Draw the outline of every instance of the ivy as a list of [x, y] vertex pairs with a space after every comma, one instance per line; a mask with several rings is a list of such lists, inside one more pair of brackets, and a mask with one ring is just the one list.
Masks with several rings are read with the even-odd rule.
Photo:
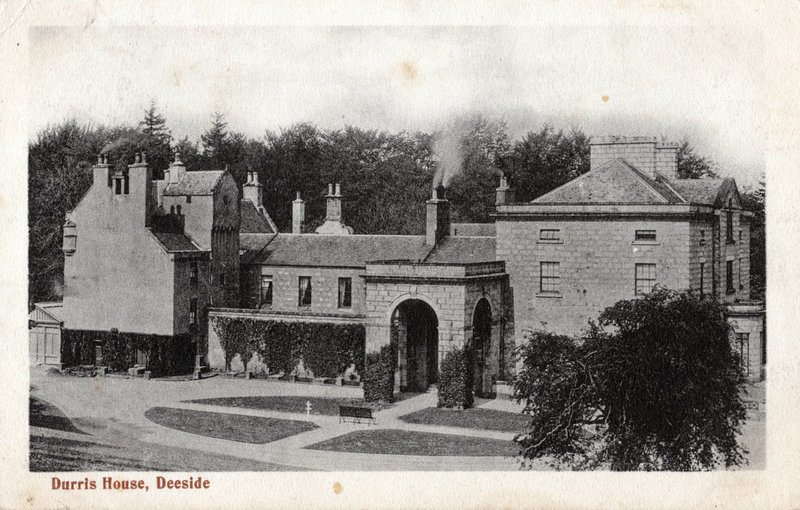
[[393, 402], [394, 380], [397, 357], [395, 343], [391, 342], [389, 345], [385, 345], [377, 352], [372, 352], [367, 355], [367, 364], [365, 369], [363, 378], [364, 386], [364, 397], [366, 401], [374, 401]]
[[246, 369], [249, 362], [254, 354], [258, 354], [271, 372], [291, 373], [302, 358], [306, 368], [312, 371], [315, 376], [331, 378], [341, 375], [353, 363], [359, 372], [363, 370], [364, 361], [365, 327], [359, 324], [309, 323], [274, 320], [260, 320], [248, 318], [214, 317], [211, 322], [212, 327], [217, 334], [225, 354], [226, 368], [230, 369], [230, 363], [238, 353]]
[[438, 407], [444, 407], [448, 408], [459, 407], [466, 409], [473, 405], [473, 396], [471, 386], [471, 374], [469, 358], [465, 349], [456, 349], [447, 353], [442, 362], [439, 376], [438, 393]]
[[136, 364], [138, 351], [143, 351], [146, 361], [145, 366], [155, 377], [162, 376], [190, 374], [194, 366], [195, 346], [189, 335], [169, 336], [119, 332], [64, 329], [62, 334], [61, 359], [63, 367], [96, 364], [95, 345], [100, 345], [104, 364], [113, 372], [124, 372]]

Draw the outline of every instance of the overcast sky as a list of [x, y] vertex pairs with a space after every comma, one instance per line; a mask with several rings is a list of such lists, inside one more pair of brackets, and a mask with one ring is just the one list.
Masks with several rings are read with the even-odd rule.
[[47, 125], [75, 116], [79, 121], [109, 124], [139, 122], [151, 98], [156, 98], [174, 136], [195, 139], [209, 126], [214, 109], [226, 113], [230, 129], [254, 136], [306, 120], [326, 129], [351, 125], [382, 130], [434, 130], [456, 113], [478, 111], [506, 121], [515, 139], [547, 121], [559, 127], [580, 127], [589, 135], [664, 135], [673, 140], [689, 135], [701, 153], [719, 162], [723, 175], [735, 177], [740, 185], [755, 184], [763, 170], [766, 121], [763, 114], [763, 46], [759, 33], [744, 30], [678, 27], [600, 28], [544, 27], [380, 27], [358, 28], [282, 27], [175, 28], [163, 27], [35, 28], [30, 31], [30, 137]]

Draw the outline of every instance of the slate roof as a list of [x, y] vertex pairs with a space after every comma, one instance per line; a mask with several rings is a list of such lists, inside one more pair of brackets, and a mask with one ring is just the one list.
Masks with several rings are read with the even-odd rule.
[[652, 204], [680, 203], [679, 198], [662, 185], [656, 184], [654, 180], [649, 178], [621, 159], [614, 159], [578, 177], [556, 189], [537, 198], [531, 203], [540, 204]]
[[182, 233], [158, 232], [152, 232], [162, 246], [170, 253], [179, 252], [202, 252], [203, 250], [191, 241], [189, 237]]
[[723, 189], [733, 184], [733, 179], [683, 179], [669, 182], [673, 187], [688, 203], [707, 205], [722, 205], [717, 202], [723, 194]]
[[[429, 250], [425, 245], [425, 236], [381, 235], [357, 235], [335, 236], [308, 234], [277, 234], [276, 236], [256, 235], [240, 236], [240, 247], [251, 252], [241, 262], [283, 266], [328, 267], [341, 267], [362, 268], [366, 266], [366, 262], [380, 260], [419, 260], [426, 256]], [[264, 243], [262, 249], [254, 254], [260, 243]]]
[[484, 237], [488, 236], [493, 238], [496, 234], [496, 225], [493, 223], [452, 223], [450, 227], [450, 235], [455, 236], [461, 236], [476, 237], [474, 236]]
[[614, 159], [530, 202], [536, 204], [691, 204], [721, 206], [719, 202], [731, 187], [736, 188], [734, 179], [677, 179], [669, 180], [658, 174], [653, 179], [622, 159]]
[[480, 237], [450, 236], [442, 239], [429, 255], [425, 258], [424, 262], [429, 263], [445, 263], [460, 264], [480, 262], [490, 262], [496, 260], [496, 237]]
[[51, 316], [54, 320], [59, 322], [63, 322], [63, 302], [41, 302], [37, 303], [34, 303], [34, 306], [39, 309], [47, 315]]
[[186, 172], [183, 179], [178, 182], [168, 184], [164, 190], [163, 195], [169, 196], [184, 195], [210, 195], [212, 194], [224, 172], [223, 170], [213, 170], [209, 171], [198, 171]]
[[274, 234], [275, 232], [269, 222], [250, 200], [241, 200], [240, 209], [241, 213], [240, 234]]

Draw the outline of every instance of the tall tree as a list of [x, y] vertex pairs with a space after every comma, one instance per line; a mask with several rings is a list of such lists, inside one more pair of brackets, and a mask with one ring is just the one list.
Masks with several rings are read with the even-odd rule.
[[223, 168], [227, 162], [225, 160], [227, 145], [229, 139], [229, 135], [227, 131], [227, 123], [223, 113], [216, 111], [213, 115], [212, 126], [201, 135], [202, 153], [205, 164], [212, 168]]
[[589, 171], [589, 139], [581, 130], [574, 128], [566, 133], [562, 130], [556, 130], [548, 124], [544, 124], [538, 131], [531, 131], [515, 144], [506, 169], [515, 191], [517, 201], [530, 201]]
[[166, 126], [166, 120], [164, 116], [159, 113], [156, 100], [152, 98], [149, 108], [144, 111], [144, 116], [143, 120], [139, 122], [139, 129], [144, 138], [137, 144], [140, 152], [142, 151], [146, 152], [148, 162], [153, 170], [154, 178], [158, 179], [162, 178], [164, 170], [171, 164], [173, 156], [171, 147], [172, 137], [170, 132]]
[[712, 160], [697, 154], [692, 142], [688, 137], [684, 137], [679, 144], [677, 154], [678, 178], [684, 179], [717, 178], [716, 165]]
[[745, 381], [738, 354], [731, 346], [723, 305], [711, 300], [702, 300], [690, 293], [680, 293], [658, 288], [640, 299], [620, 301], [600, 314], [599, 324], [593, 325], [583, 340], [541, 332], [532, 333], [519, 351], [521, 366], [515, 385], [515, 394], [532, 418], [528, 429], [516, 438], [526, 462], [545, 457], [557, 468], [579, 469], [656, 470], [684, 471], [712, 469], [722, 464], [728, 467], [744, 463], [746, 450], [736, 442], [747, 413], [740, 394]]

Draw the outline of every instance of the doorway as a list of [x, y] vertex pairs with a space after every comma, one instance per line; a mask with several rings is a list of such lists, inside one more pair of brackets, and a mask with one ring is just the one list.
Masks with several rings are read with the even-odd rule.
[[398, 350], [401, 388], [407, 391], [426, 391], [428, 387], [438, 381], [438, 320], [434, 311], [425, 301], [414, 299], [410, 299], [400, 304], [393, 314], [392, 322], [393, 336], [398, 341]]
[[484, 387], [491, 384], [490, 376], [486, 374], [487, 368], [487, 357], [489, 352], [491, 340], [491, 308], [489, 303], [486, 298], [481, 298], [476, 306], [473, 316], [473, 322], [472, 327], [473, 335], [471, 345], [470, 354], [471, 370], [473, 378], [473, 388], [475, 395], [479, 395], [484, 396], [491, 392], [491, 386], [488, 390]]

